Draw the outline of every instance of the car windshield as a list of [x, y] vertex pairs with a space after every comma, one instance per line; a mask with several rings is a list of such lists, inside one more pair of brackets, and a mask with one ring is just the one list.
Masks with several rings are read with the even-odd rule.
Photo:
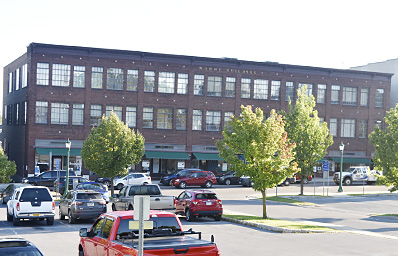
[[91, 199], [102, 199], [102, 197], [100, 193], [78, 193], [76, 197], [78, 199], [90, 200]]
[[106, 190], [104, 186], [100, 184], [82, 184], [82, 189], [89, 190]]
[[207, 193], [199, 193], [201, 194], [196, 194], [195, 198], [198, 199], [218, 199], [216, 195], [217, 194]]
[[42, 255], [37, 249], [30, 247], [25, 248], [17, 247], [13, 247], [1, 248], [0, 246], [0, 255], [5, 256], [14, 256], [18, 255], [29, 256], [42, 256]]

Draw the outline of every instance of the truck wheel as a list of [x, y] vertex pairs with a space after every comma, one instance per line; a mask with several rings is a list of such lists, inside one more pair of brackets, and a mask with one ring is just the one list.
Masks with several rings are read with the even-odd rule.
[[252, 187], [253, 187], [254, 183], [255, 182], [251, 181], [250, 182], [249, 186]]
[[68, 222], [69, 224], [73, 224], [77, 221], [76, 220], [72, 215], [71, 211], [69, 209], [68, 216]]
[[133, 206], [131, 205], [129, 205], [128, 210], [134, 210]]
[[230, 179], [226, 179], [225, 181], [225, 185], [231, 185], [231, 180]]
[[204, 185], [204, 187], [209, 188], [211, 188], [213, 184], [211, 181], [206, 181]]
[[112, 204], [112, 208], [111, 206], [112, 210], [112, 211], [116, 211], [116, 207], [115, 204]]
[[173, 186], [173, 184], [174, 180], [172, 178], [169, 182], [169, 186]]
[[60, 220], [65, 220], [65, 215], [63, 215], [61, 210], [59, 207], [59, 216]]
[[54, 217], [51, 217], [46, 219], [47, 225], [53, 225], [54, 223]]
[[79, 256], [84, 256], [84, 252], [83, 249], [79, 249]]
[[124, 185], [122, 183], [118, 183], [120, 184], [117, 184], [116, 188], [119, 190], [121, 190], [122, 189]]
[[350, 178], [346, 178], [345, 180], [344, 178], [344, 184], [347, 185], [351, 185], [352, 184], [352, 180]]
[[183, 189], [186, 188], [187, 185], [186, 182], [180, 182], [179, 187], [179, 188]]
[[194, 220], [195, 216], [193, 215], [192, 214], [189, 208], [187, 210], [186, 208], [185, 217], [186, 215], [186, 220], [190, 222]]
[[7, 207], [7, 221], [12, 221], [13, 219], [13, 215], [9, 214], [8, 209]]
[[13, 217], [13, 224], [14, 226], [18, 226], [20, 223], [20, 219], [15, 217], [14, 215]]

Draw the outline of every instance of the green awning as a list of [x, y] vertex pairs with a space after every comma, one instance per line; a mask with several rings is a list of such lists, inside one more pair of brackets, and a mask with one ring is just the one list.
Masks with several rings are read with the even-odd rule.
[[220, 160], [222, 161], [223, 159], [216, 153], [193, 153], [195, 157], [199, 160], [218, 160], [216, 161]]
[[[52, 155], [63, 156], [67, 156], [67, 149], [65, 148], [36, 148], [37, 153], [40, 155], [50, 155], [50, 151], [52, 154]], [[81, 149], [75, 149], [71, 148], [70, 151], [70, 156], [81, 156]]]
[[145, 151], [145, 154], [147, 158], [164, 159], [170, 159], [185, 160], [189, 160], [190, 158], [188, 154], [184, 152], [178, 152], [160, 151]]
[[[343, 157], [343, 163], [356, 164], [371, 164], [374, 163], [370, 160], [372, 159], [364, 158], [355, 158]], [[341, 161], [341, 157], [332, 157], [331, 160], [337, 163], [340, 163]]]

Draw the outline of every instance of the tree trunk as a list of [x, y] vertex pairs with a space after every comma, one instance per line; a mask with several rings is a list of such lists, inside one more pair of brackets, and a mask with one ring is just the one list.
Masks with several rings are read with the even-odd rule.
[[267, 218], [266, 203], [266, 190], [261, 190], [262, 195], [263, 209], [263, 219], [267, 219], [268, 217]]
[[303, 190], [304, 192], [304, 177], [302, 177], [300, 181], [300, 195], [304, 195]]
[[113, 184], [114, 180], [114, 177], [111, 177], [111, 195], [113, 199], [114, 195], [114, 188]]

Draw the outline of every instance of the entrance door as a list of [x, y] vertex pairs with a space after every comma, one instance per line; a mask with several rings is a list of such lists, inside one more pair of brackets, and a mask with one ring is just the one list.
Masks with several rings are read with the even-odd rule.
[[160, 170], [159, 165], [159, 159], [153, 159], [153, 172], [154, 174], [157, 173], [155, 174], [159, 173], [159, 168]]

